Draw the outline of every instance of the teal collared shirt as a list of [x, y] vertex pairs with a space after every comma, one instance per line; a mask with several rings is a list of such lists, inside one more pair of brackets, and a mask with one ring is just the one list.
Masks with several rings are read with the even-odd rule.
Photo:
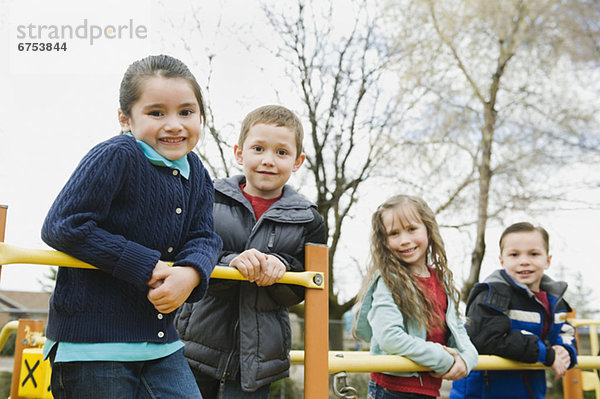
[[[166, 167], [173, 169], [177, 169], [180, 173], [185, 179], [189, 179], [190, 169], [189, 162], [186, 155], [174, 161], [169, 160], [161, 155], [152, 147], [146, 143], [140, 140], [136, 139], [137, 143], [143, 151], [148, 160], [154, 165]], [[122, 134], [132, 137], [134, 137], [130, 132], [126, 132]]]
[[99, 361], [147, 361], [165, 357], [184, 347], [184, 343], [179, 340], [174, 342], [163, 344], [146, 342], [126, 343], [85, 343], [55, 342], [47, 338], [43, 348], [43, 355], [45, 360], [53, 347], [58, 344], [58, 346], [54, 362]]

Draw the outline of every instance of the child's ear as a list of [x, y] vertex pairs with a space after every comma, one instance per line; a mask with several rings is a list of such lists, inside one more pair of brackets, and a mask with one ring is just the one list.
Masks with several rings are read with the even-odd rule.
[[238, 144], [234, 145], [234, 154], [236, 162], [240, 165], [243, 166], [243, 162], [242, 149], [237, 145]]
[[293, 166], [292, 171], [295, 172], [299, 169], [305, 160], [306, 159], [306, 155], [303, 153], [301, 153], [296, 159]]
[[121, 126], [121, 130], [123, 133], [126, 132], [131, 131], [130, 120], [130, 118], [123, 113], [121, 109], [119, 109], [118, 112], [118, 119]]
[[547, 258], [547, 264], [545, 268], [546, 269], [548, 269], [550, 267], [551, 263], [552, 255], [548, 255]]

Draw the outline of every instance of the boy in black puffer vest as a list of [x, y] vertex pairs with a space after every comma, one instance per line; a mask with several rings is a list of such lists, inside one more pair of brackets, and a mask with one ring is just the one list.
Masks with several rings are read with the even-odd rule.
[[235, 158], [245, 174], [215, 181], [215, 201], [214, 208], [215, 230], [223, 240], [223, 249], [219, 258], [219, 264], [237, 268], [248, 281], [236, 281], [211, 279], [207, 296], [192, 306], [183, 306], [176, 320], [176, 326], [185, 345], [185, 353], [204, 398], [268, 398], [270, 383], [289, 375], [291, 335], [288, 307], [304, 300], [304, 287], [274, 284], [287, 271], [304, 271], [304, 247], [308, 242], [323, 244], [327, 241], [325, 224], [315, 205], [286, 184], [292, 173], [299, 169], [305, 158], [302, 148], [303, 131], [301, 123], [293, 112], [281, 106], [270, 105], [261, 107], [249, 113], [243, 121], [238, 144], [234, 146]]

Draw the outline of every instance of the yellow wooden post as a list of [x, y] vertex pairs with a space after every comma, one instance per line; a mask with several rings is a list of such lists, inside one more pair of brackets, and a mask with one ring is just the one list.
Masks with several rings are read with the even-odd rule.
[[[0, 242], [4, 242], [5, 236], [5, 231], [7, 214], [7, 210], [8, 206], [0, 204]], [[2, 266], [0, 263], [0, 278], [1, 276], [1, 270]]]
[[[590, 345], [591, 349], [591, 355], [594, 356], [598, 355], [599, 347], [598, 336], [597, 325], [593, 324], [589, 326]], [[600, 398], [600, 384], [598, 381], [598, 376], [593, 374], [594, 380], [594, 389], [596, 397], [598, 399]], [[597, 373], [597, 370], [593, 370], [592, 373]]]
[[329, 336], [328, 329], [329, 316], [328, 271], [328, 249], [326, 245], [307, 244], [306, 249], [305, 262], [307, 270], [322, 272], [324, 289], [306, 289], [305, 304], [305, 344], [304, 379], [304, 399], [325, 399], [329, 398], [328, 367]]
[[24, 349], [34, 347], [31, 343], [30, 339], [33, 333], [43, 333], [43, 321], [39, 320], [33, 320], [21, 319], [18, 326], [15, 347], [13, 370], [10, 397], [12, 399], [17, 399], [22, 398], [18, 396], [19, 380], [21, 373], [22, 354]]
[[582, 399], [583, 397], [582, 377], [581, 374], [582, 373], [581, 369], [574, 368], [567, 371], [563, 377], [563, 394], [565, 399]]
[[[580, 369], [573, 368], [566, 372], [562, 379], [563, 383], [563, 395], [565, 399], [583, 399], [582, 375]], [[575, 308], [567, 314], [567, 318], [575, 318], [576, 314]], [[575, 328], [575, 336], [577, 347], [579, 342], [577, 328]], [[577, 348], [577, 349], [579, 353], [579, 348]]]

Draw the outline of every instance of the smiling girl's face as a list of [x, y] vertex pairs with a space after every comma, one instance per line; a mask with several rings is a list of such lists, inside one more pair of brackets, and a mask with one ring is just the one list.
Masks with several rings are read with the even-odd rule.
[[123, 132], [130, 131], [135, 138], [148, 144], [161, 155], [170, 160], [176, 160], [183, 157], [193, 150], [199, 140], [202, 118], [198, 102], [190, 84], [184, 78], [167, 78], [154, 75], [141, 84], [141, 96], [133, 105], [129, 116], [124, 115], [119, 109], [119, 120]]
[[427, 251], [429, 243], [427, 229], [416, 211], [409, 206], [400, 206], [395, 208], [387, 210], [382, 213], [382, 221], [387, 234], [387, 241], [389, 248], [397, 253], [402, 261], [410, 267], [412, 273], [422, 273], [426, 268], [426, 263]]

